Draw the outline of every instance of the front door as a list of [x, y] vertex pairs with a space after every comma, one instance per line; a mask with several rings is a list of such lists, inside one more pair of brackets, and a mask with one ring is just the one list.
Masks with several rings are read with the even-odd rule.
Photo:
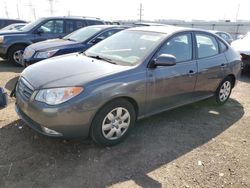
[[[33, 40], [34, 44], [36, 42], [43, 41], [49, 39], [61, 38], [61, 37], [65, 36], [64, 27], [64, 21], [62, 20], [49, 20], [43, 24], [38, 28], [36, 30], [34, 33], [35, 33], [35, 36]], [[38, 32], [39, 30], [43, 32], [40, 33]]]
[[173, 37], [166, 42], [160, 49], [154, 58], [162, 54], [170, 54], [176, 56], [176, 65], [167, 67], [159, 66], [153, 69], [149, 68], [147, 73], [148, 79], [148, 109], [147, 107], [148, 113], [152, 113], [181, 105], [192, 101], [192, 96], [194, 89], [196, 81], [197, 71], [197, 64], [195, 60], [193, 60], [193, 52], [192, 37], [191, 33], [184, 33]]

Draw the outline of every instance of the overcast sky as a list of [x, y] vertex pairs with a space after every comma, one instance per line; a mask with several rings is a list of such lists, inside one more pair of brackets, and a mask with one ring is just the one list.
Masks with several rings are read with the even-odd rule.
[[[243, 20], [250, 20], [250, 13], [249, 9], [250, 5], [250, 0], [176, 0], [98, 0], [53, 0], [53, 16], [62, 16], [66, 15], [99, 17], [106, 20], [132, 20], [139, 19], [139, 6], [141, 2], [143, 6], [143, 20], [167, 19], [192, 20], [228, 20], [235, 21], [238, 7], [239, 9], [238, 19]], [[50, 5], [49, 0], [0, 0], [0, 17], [6, 18], [8, 13], [8, 18], [18, 18], [18, 9], [19, 11], [19, 17], [25, 20], [32, 21], [36, 18], [50, 16]], [[31, 4], [34, 9], [32, 11]]]

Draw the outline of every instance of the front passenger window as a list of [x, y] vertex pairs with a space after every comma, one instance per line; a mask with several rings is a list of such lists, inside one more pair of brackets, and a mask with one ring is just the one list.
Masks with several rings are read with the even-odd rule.
[[157, 54], [159, 55], [164, 54], [170, 54], [176, 57], [176, 62], [179, 62], [188, 61], [192, 59], [192, 45], [191, 34], [184, 34], [172, 38], [163, 45], [160, 50]]
[[42, 29], [44, 33], [53, 34], [62, 34], [63, 32], [63, 20], [51, 20], [42, 25], [39, 29]]

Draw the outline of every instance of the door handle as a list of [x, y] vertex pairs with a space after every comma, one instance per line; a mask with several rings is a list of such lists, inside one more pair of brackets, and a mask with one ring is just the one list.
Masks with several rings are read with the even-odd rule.
[[196, 74], [196, 72], [192, 70], [190, 70], [188, 74], [190, 76], [192, 76]]
[[226, 63], [225, 65], [224, 63], [220, 65], [222, 68], [226, 67]]

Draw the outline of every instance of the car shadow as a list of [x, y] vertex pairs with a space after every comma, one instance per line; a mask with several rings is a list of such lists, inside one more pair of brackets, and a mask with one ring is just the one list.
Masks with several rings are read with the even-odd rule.
[[17, 76], [13, 78], [8, 81], [5, 85], [5, 90], [6, 88], [9, 92], [13, 90], [15, 86], [17, 81], [18, 81], [19, 77], [20, 76]]
[[6, 72], [4, 73], [8, 72], [21, 73], [24, 69], [24, 67], [19, 67], [14, 65], [10, 63], [5, 60], [1, 60], [0, 58], [0, 73], [2, 72]]
[[202, 101], [173, 110], [159, 114], [137, 122], [135, 127], [127, 139], [122, 143], [116, 146], [109, 148], [102, 148], [97, 146], [90, 141], [83, 142], [78, 140], [73, 140], [67, 141], [60, 139], [52, 139], [39, 135], [29, 128], [20, 120], [14, 122], [0, 129], [0, 166], [2, 163], [2, 168], [0, 168], [0, 182], [4, 185], [24, 187], [27, 185], [38, 187], [102, 187], [111, 185], [129, 180], [133, 180], [138, 185], [144, 187], [161, 187], [162, 185], [157, 181], [151, 178], [148, 173], [182, 156], [196, 148], [208, 142], [217, 136], [221, 134], [241, 118], [244, 114], [244, 108], [238, 101], [231, 99], [223, 106], [217, 106], [209, 100]]
[[250, 68], [248, 67], [249, 68], [244, 68], [242, 71], [242, 73], [239, 79], [239, 80], [243, 82], [250, 83]]

